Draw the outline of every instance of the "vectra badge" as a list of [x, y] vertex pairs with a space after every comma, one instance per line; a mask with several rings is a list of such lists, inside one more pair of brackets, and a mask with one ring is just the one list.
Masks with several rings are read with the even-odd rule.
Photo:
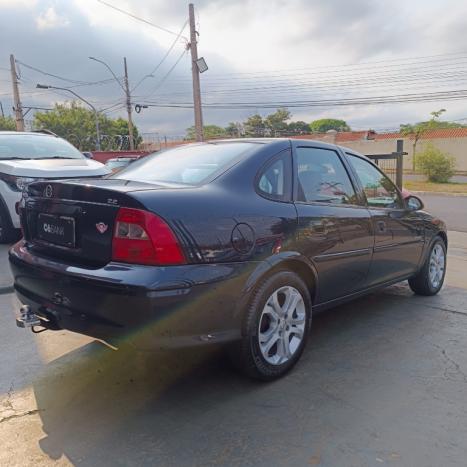
[[96, 226], [97, 230], [102, 234], [103, 234], [107, 231], [108, 227], [109, 226], [102, 222], [100, 222], [96, 224]]
[[46, 197], [51, 198], [53, 195], [53, 189], [51, 185], [50, 184], [45, 187], [44, 194]]

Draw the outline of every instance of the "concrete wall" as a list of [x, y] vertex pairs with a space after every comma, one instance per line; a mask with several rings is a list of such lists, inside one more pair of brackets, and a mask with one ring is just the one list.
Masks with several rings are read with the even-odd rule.
[[[419, 140], [416, 147], [417, 152], [422, 151], [427, 142], [431, 142], [436, 147], [445, 152], [450, 154], [456, 158], [456, 171], [461, 172], [467, 172], [467, 138], [435, 138], [430, 140]], [[396, 140], [385, 139], [383, 140], [360, 140], [340, 143], [341, 146], [347, 147], [363, 154], [373, 154], [390, 153], [396, 151]], [[404, 151], [408, 153], [404, 158], [404, 170], [412, 170], [413, 148], [413, 140], [404, 137]]]

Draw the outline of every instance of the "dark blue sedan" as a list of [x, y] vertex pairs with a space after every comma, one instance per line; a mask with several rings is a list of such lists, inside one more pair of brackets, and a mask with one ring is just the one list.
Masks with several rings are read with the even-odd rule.
[[66, 329], [98, 338], [118, 346], [124, 339], [144, 348], [226, 344], [235, 363], [249, 375], [267, 381], [283, 375], [298, 361], [308, 338], [313, 313], [406, 279], [416, 294], [433, 295], [441, 289], [445, 275], [447, 240], [445, 224], [424, 211], [419, 198], [403, 199], [395, 185], [367, 158], [344, 148], [308, 140], [267, 139], [251, 140], [244, 139], [186, 145], [146, 157], [107, 179], [94, 179], [30, 183], [19, 208], [25, 238], [11, 248], [10, 259], [16, 293], [23, 305], [17, 324], [35, 331]]

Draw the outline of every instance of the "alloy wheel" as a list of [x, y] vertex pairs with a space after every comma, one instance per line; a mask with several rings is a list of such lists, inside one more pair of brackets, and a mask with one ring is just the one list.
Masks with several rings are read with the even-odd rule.
[[438, 288], [443, 278], [445, 269], [445, 254], [443, 249], [440, 244], [436, 244], [433, 249], [430, 256], [429, 271], [429, 278], [431, 286], [435, 289]]
[[260, 317], [259, 324], [258, 335], [259, 347], [262, 355], [267, 362], [274, 365], [280, 365], [290, 360], [300, 347], [304, 337], [306, 322], [306, 317], [305, 304], [302, 296], [298, 290], [290, 286], [284, 286], [273, 292], [267, 300]]

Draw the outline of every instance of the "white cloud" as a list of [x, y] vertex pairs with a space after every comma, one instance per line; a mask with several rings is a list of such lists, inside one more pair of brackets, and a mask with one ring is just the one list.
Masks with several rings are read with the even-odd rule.
[[38, 0], [0, 0], [0, 8], [11, 8], [26, 7], [30, 8], [36, 5], [37, 1]]
[[39, 30], [43, 30], [54, 29], [68, 26], [71, 22], [66, 17], [58, 14], [53, 7], [49, 7], [46, 11], [40, 14], [36, 19], [36, 25]]

